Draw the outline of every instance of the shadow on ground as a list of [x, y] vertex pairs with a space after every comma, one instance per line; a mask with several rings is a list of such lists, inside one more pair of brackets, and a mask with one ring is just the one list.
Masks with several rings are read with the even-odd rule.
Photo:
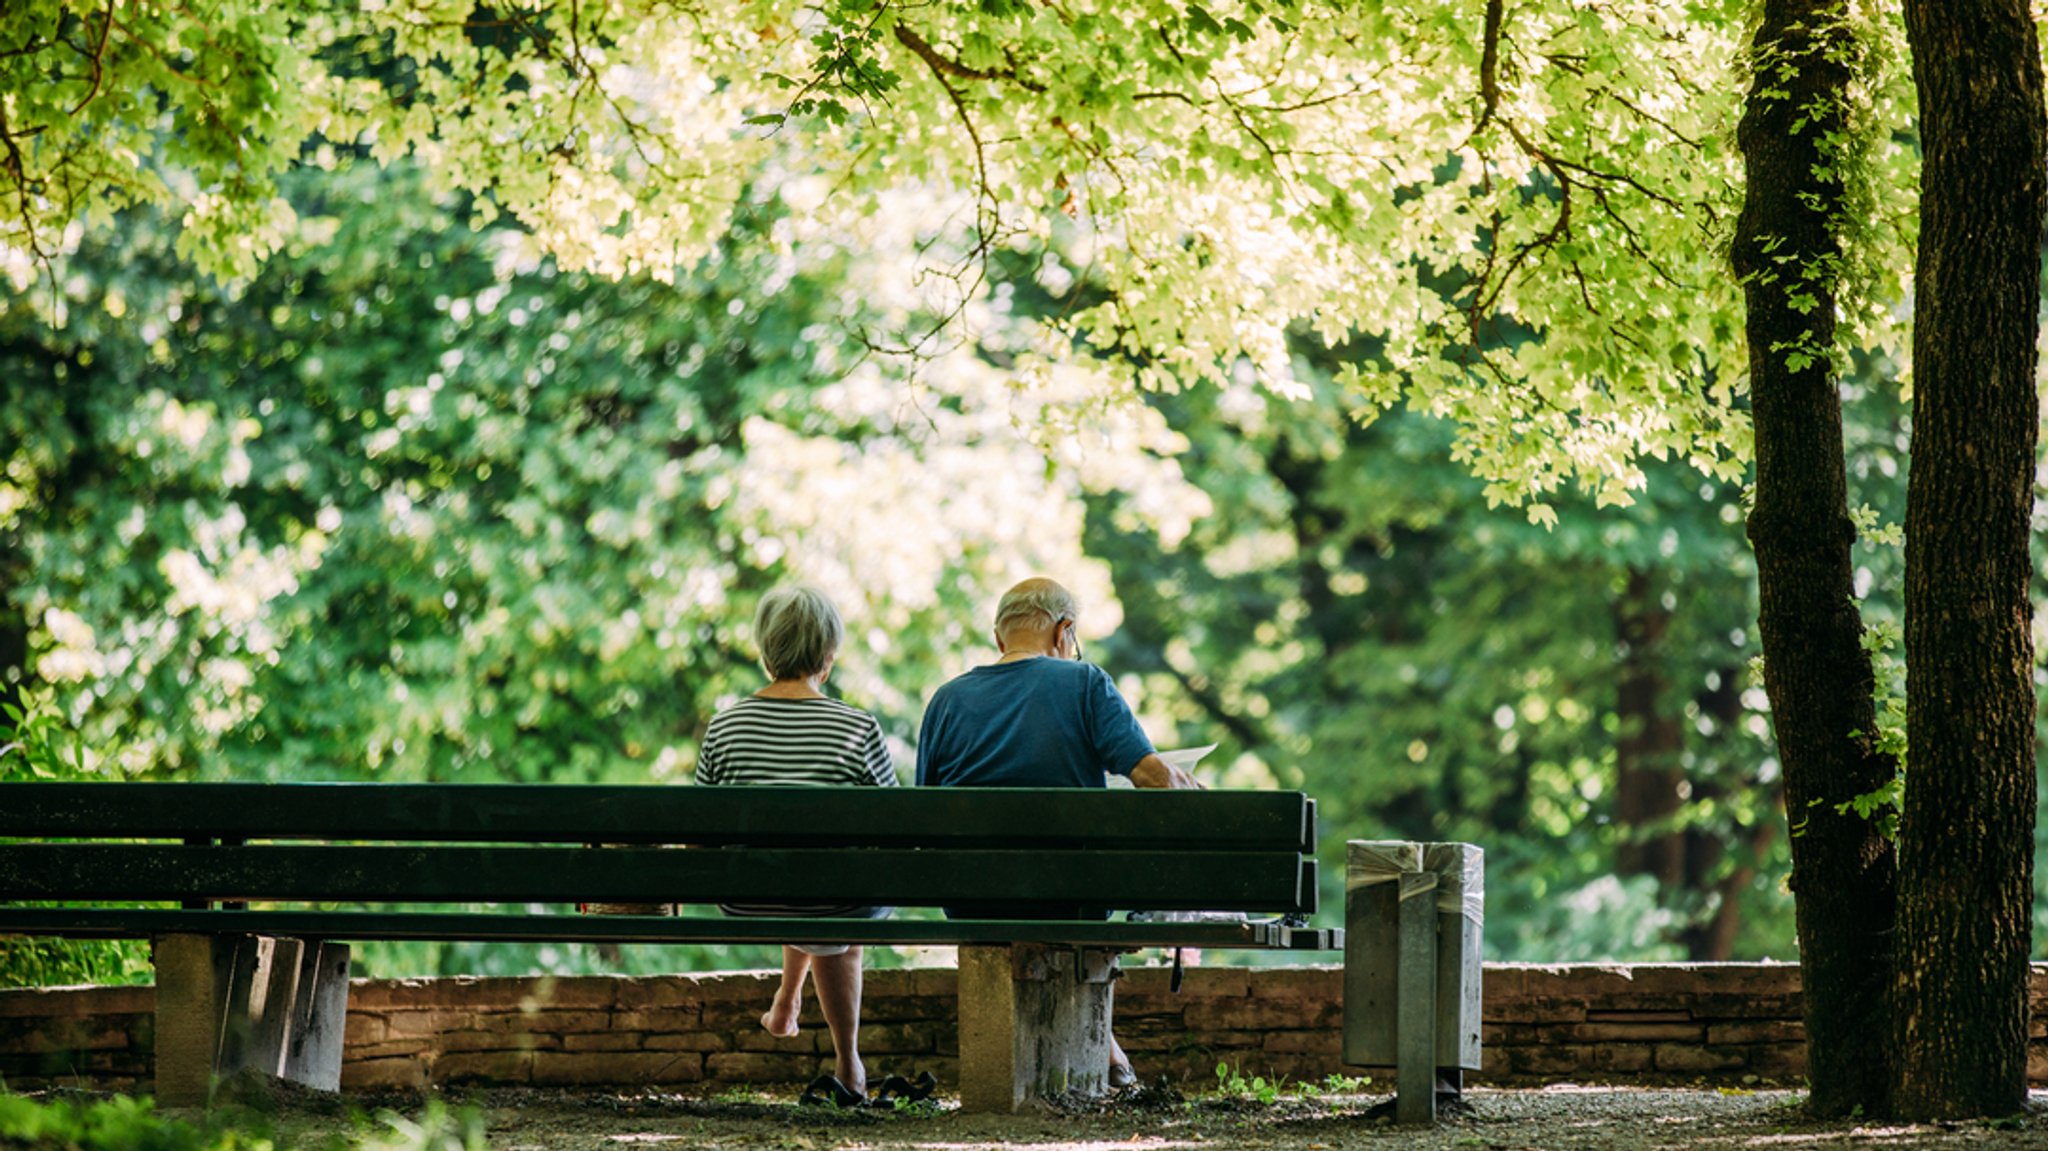
[[1255, 1097], [1184, 1094], [1168, 1084], [1131, 1089], [1105, 1100], [1066, 1100], [1015, 1116], [965, 1115], [946, 1097], [887, 1109], [797, 1106], [795, 1089], [725, 1092], [715, 1096], [501, 1088], [435, 1097], [395, 1094], [316, 1098], [307, 1093], [231, 1092], [225, 1107], [242, 1109], [271, 1129], [280, 1147], [331, 1147], [338, 1141], [382, 1148], [459, 1148], [476, 1142], [507, 1151], [659, 1151], [664, 1148], [812, 1151], [980, 1151], [985, 1148], [1187, 1151], [1206, 1148], [1313, 1151], [1400, 1147], [1401, 1151], [1800, 1151], [1853, 1147], [1862, 1151], [1959, 1151], [1972, 1147], [2048, 1151], [2048, 1123], [2037, 1115], [2004, 1121], [1925, 1125], [1811, 1121], [1797, 1092], [1579, 1087], [1468, 1091], [1467, 1107], [1428, 1130], [1407, 1129], [1368, 1116], [1385, 1094]]

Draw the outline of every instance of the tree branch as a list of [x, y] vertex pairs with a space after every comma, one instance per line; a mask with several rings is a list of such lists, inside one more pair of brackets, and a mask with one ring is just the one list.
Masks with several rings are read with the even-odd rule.
[[93, 51], [88, 56], [92, 65], [92, 84], [86, 96], [70, 111], [70, 115], [77, 115], [99, 95], [103, 84], [104, 68], [103, 63], [113, 25], [114, 0], [107, 0], [104, 17], [98, 40]]
[[936, 74], [957, 79], [985, 82], [1009, 82], [1035, 93], [1043, 93], [1046, 87], [1023, 76], [1014, 69], [999, 71], [973, 69], [945, 56], [906, 25], [900, 22], [892, 28], [895, 39], [919, 58]]
[[1471, 134], [1475, 138], [1489, 125], [1497, 109], [1499, 98], [1498, 68], [1500, 43], [1504, 16], [1503, 0], [1487, 0], [1484, 18], [1483, 46], [1480, 73], [1481, 115]]
[[1162, 659], [1159, 664], [1173, 677], [1192, 700], [1248, 750], [1268, 746], [1270, 741], [1262, 731], [1224, 704], [1213, 690], [1198, 686], [1189, 674], [1176, 667], [1169, 661]]
[[0, 101], [0, 146], [4, 146], [6, 155], [0, 166], [9, 174], [15, 185], [20, 213], [29, 251], [36, 261], [47, 265], [50, 256], [42, 248], [37, 234], [26, 163], [17, 142], [18, 138], [36, 134], [40, 127], [18, 135], [12, 131], [6, 116], [7, 101]]

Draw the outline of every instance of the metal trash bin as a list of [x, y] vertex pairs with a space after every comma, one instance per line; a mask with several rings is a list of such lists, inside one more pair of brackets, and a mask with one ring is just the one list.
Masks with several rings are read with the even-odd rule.
[[1392, 841], [1352, 841], [1347, 844], [1343, 1060], [1348, 1066], [1396, 1067], [1397, 1119], [1403, 1123], [1433, 1121], [1439, 1083], [1454, 1095], [1462, 1089], [1462, 1071], [1481, 1067], [1481, 964], [1483, 921], [1483, 851], [1471, 844]]

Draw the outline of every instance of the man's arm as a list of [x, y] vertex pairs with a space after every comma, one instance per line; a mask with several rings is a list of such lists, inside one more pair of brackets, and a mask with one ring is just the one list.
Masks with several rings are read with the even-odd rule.
[[914, 782], [917, 786], [945, 786], [948, 782], [940, 769], [947, 741], [956, 725], [950, 721], [947, 691], [943, 685], [929, 701], [920, 725], [915, 755]]
[[1168, 763], [1156, 754], [1148, 754], [1134, 766], [1129, 777], [1135, 787], [1158, 789], [1203, 789], [1203, 785], [1196, 780], [1186, 771]]

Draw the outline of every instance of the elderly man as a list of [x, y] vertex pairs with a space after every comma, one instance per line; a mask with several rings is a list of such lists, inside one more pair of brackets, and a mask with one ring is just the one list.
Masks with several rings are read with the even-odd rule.
[[999, 601], [993, 631], [1000, 659], [972, 670], [940, 687], [927, 708], [920, 734], [916, 783], [930, 786], [1105, 787], [1109, 775], [1127, 776], [1135, 786], [1147, 788], [1197, 788], [1192, 776], [1161, 759], [1106, 672], [1082, 661], [1076, 626], [1078, 607], [1070, 591], [1048, 578], [1032, 578], [1015, 585]]
[[[1068, 589], [1049, 579], [1033, 577], [1013, 587], [999, 600], [993, 632], [999, 660], [972, 670], [940, 687], [927, 708], [920, 734], [916, 783], [929, 786], [1106, 788], [1109, 775], [1122, 775], [1141, 788], [1199, 788], [1192, 776], [1160, 758], [1106, 672], [1081, 660], [1081, 646], [1075, 630], [1079, 607]], [[967, 910], [970, 916], [1051, 917], [1086, 914], [1077, 908], [1005, 907]], [[1136, 1082], [1127, 1057], [1112, 1035], [1107, 1081], [1114, 1088]]]

